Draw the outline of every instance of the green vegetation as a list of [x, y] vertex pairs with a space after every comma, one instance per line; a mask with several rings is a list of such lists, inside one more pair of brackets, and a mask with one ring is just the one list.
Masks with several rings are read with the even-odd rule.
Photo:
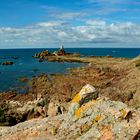
[[4, 109], [0, 107], [0, 125], [4, 125], [2, 124], [6, 122], [5, 116]]
[[135, 66], [138, 67], [140, 67], [140, 62], [137, 62]]

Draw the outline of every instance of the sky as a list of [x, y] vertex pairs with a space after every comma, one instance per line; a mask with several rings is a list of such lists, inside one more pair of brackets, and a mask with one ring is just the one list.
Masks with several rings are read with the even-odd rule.
[[67, 47], [131, 47], [139, 47], [140, 41], [140, 0], [0, 0], [0, 49], [15, 48], [28, 48], [57, 47], [63, 44]]

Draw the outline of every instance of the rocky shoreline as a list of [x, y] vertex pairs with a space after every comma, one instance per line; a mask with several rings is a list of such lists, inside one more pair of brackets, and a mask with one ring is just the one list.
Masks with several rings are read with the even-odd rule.
[[79, 140], [99, 139], [112, 140], [120, 140], [124, 139], [128, 140], [131, 139], [135, 140], [139, 138], [140, 126], [140, 122], [139, 118], [140, 114], [140, 108], [138, 109], [130, 108], [125, 104], [121, 102], [117, 101], [112, 101], [102, 96], [98, 96], [98, 93], [94, 87], [88, 84], [83, 87], [79, 93], [77, 93], [70, 103], [70, 106], [67, 113], [61, 113], [64, 115], [60, 115], [53, 113], [56, 111], [52, 103], [48, 112], [50, 117], [42, 119], [41, 118], [37, 119], [33, 119], [29, 121], [24, 122], [12, 127], [0, 127], [0, 138], [3, 140], [21, 140], [28, 139], [26, 140], [35, 139], [41, 139], [50, 140], [55, 139], [60, 140], [64, 139]]
[[[49, 56], [44, 56], [43, 61], [47, 61], [70, 62], [76, 62], [88, 63], [83, 67], [69, 70], [68, 74], [43, 75], [36, 77], [29, 81], [29, 93], [25, 94], [17, 94], [13, 92], [1, 93], [0, 96], [0, 125], [12, 126], [14, 127], [0, 127], [0, 138], [9, 140], [12, 135], [16, 139], [22, 139], [26, 134], [28, 139], [35, 136], [41, 138], [44, 134], [51, 139], [90, 139], [89, 136], [93, 139], [101, 139], [108, 136], [110, 137], [105, 139], [133, 139], [139, 132], [140, 110], [140, 98], [139, 94], [140, 90], [139, 86], [140, 84], [140, 57], [132, 59], [105, 57], [85, 57], [73, 56], [68, 55], [62, 55], [52, 56], [49, 52]], [[85, 95], [78, 94], [80, 90], [86, 84], [90, 84], [92, 88], [87, 88], [92, 90], [91, 95], [84, 91]], [[89, 116], [93, 122], [84, 122], [85, 125], [77, 123], [88, 119]], [[101, 115], [94, 116], [94, 114], [88, 114], [92, 111], [98, 113]], [[103, 119], [106, 114], [108, 119], [104, 122]], [[104, 123], [109, 119], [113, 119], [107, 124]], [[29, 123], [28, 128], [24, 128], [26, 123]], [[75, 113], [70, 113], [73, 108]], [[98, 133], [91, 135], [93, 131]], [[121, 126], [116, 129], [115, 125]], [[119, 114], [124, 116], [117, 116], [114, 116]], [[65, 125], [65, 130], [61, 129]], [[37, 125], [33, 123], [37, 121]], [[112, 114], [109, 114], [110, 109]], [[131, 129], [135, 130], [132, 133]], [[25, 81], [27, 79], [20, 79]], [[107, 115], [105, 111], [109, 112]], [[75, 121], [75, 114], [77, 118]], [[20, 133], [24, 130], [23, 134]], [[40, 129], [36, 128], [40, 126]], [[93, 91], [94, 88], [96, 92]], [[71, 114], [69, 118], [67, 117]]]

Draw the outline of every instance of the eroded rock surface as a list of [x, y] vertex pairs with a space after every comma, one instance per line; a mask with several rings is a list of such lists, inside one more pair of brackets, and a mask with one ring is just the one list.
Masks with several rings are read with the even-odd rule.
[[[36, 139], [41, 140], [130, 140], [137, 136], [139, 132], [140, 128], [140, 108], [130, 108], [125, 104], [119, 101], [112, 101], [107, 98], [97, 94], [96, 89], [90, 85], [85, 85], [82, 89], [72, 100], [67, 114], [59, 115], [42, 119], [32, 119], [32, 120], [17, 124], [16, 126], [10, 127], [0, 127], [0, 138], [3, 140], [32, 140]], [[86, 98], [86, 102], [81, 101]], [[51, 103], [50, 107], [53, 104]]]

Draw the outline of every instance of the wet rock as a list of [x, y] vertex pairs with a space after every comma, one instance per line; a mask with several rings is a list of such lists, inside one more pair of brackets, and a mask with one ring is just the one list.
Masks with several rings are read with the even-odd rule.
[[22, 83], [28, 82], [29, 79], [26, 77], [22, 77], [18, 79], [20, 82], [24, 82]]
[[40, 71], [37, 69], [33, 69], [34, 72]]
[[38, 62], [43, 62], [43, 59], [39, 59]]
[[7, 62], [3, 62], [2, 65], [13, 65], [14, 63], [10, 61], [5, 61]]
[[16, 56], [14, 56], [10, 58], [17, 60], [15, 59], [18, 59], [18, 57]]
[[34, 58], [39, 58], [43, 59], [47, 56], [50, 56], [51, 54], [48, 50], [44, 50], [46, 51], [40, 52], [34, 55]]

